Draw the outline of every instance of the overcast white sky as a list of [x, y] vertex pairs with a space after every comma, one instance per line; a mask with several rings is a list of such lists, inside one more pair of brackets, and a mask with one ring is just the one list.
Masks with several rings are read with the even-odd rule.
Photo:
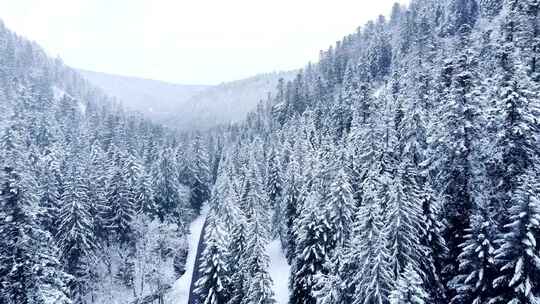
[[179, 0], [0, 0], [0, 17], [10, 29], [40, 44], [53, 56], [58, 55], [69, 65], [90, 70], [155, 79], [188, 84], [211, 84], [248, 77], [257, 73], [300, 68], [310, 60], [317, 61], [319, 49], [326, 48], [367, 21], [381, 14], [388, 15], [395, 0]]

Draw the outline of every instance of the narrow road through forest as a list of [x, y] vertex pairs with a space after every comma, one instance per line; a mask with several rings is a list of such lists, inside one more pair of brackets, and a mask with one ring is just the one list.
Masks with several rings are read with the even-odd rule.
[[183, 304], [194, 303], [189, 299], [193, 299], [192, 292], [192, 286], [199, 276], [198, 269], [199, 265], [198, 261], [202, 250], [200, 247], [203, 242], [203, 231], [206, 219], [207, 209], [203, 208], [201, 215], [192, 222], [190, 226], [190, 234], [188, 238], [189, 246], [188, 251], [188, 255], [186, 263], [186, 271], [174, 284], [172, 290], [169, 294], [167, 303], [174, 304]]
[[[199, 217], [193, 221], [190, 227], [191, 233], [189, 237], [189, 251], [186, 266], [186, 273], [176, 281], [170, 294], [170, 300], [166, 303], [177, 304], [200, 304], [200, 298], [194, 293], [195, 285], [200, 276], [199, 268], [201, 260], [200, 258], [204, 249], [204, 231], [206, 224], [207, 209], [204, 209]], [[290, 266], [288, 265], [279, 240], [273, 240], [267, 246], [267, 253], [270, 259], [269, 268], [269, 273], [273, 281], [273, 287], [275, 299], [277, 304], [287, 304], [289, 295], [288, 286], [288, 278], [290, 270]]]
[[204, 232], [206, 225], [206, 218], [200, 233], [199, 241], [196, 252], [196, 256], [193, 269], [191, 282], [189, 291], [188, 304], [193, 304], [200, 303], [198, 295], [193, 292], [196, 287], [196, 283], [200, 277], [200, 265], [202, 252], [204, 251]]

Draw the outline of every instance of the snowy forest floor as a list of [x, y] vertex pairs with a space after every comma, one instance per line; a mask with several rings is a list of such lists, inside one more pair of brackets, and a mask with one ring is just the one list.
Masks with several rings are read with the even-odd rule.
[[269, 272], [273, 282], [275, 297], [277, 304], [287, 304], [289, 297], [288, 283], [289, 279], [290, 268], [285, 257], [282, 249], [280, 240], [278, 239], [272, 241], [268, 244], [267, 251], [270, 259]]

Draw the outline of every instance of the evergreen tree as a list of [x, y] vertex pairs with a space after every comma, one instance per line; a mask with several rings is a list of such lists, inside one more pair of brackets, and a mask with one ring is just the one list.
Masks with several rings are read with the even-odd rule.
[[451, 71], [448, 88], [443, 94], [449, 101], [441, 107], [440, 112], [439, 126], [434, 130], [437, 134], [431, 140], [437, 153], [434, 157], [432, 170], [438, 172], [438, 184], [443, 187], [439, 190], [445, 195], [444, 211], [447, 222], [444, 236], [448, 247], [446, 266], [443, 275], [443, 280], [446, 284], [456, 276], [459, 268], [458, 256], [461, 251], [459, 246], [464, 240], [465, 231], [469, 226], [469, 220], [473, 205], [472, 201], [476, 194], [472, 183], [476, 176], [474, 160], [478, 151], [475, 144], [483, 137], [478, 99], [475, 93], [476, 78], [472, 51], [466, 48], [469, 43], [470, 27], [462, 26], [458, 46], [465, 48], [453, 59], [447, 68]]
[[173, 217], [176, 221], [179, 217], [179, 208], [183, 208], [184, 203], [181, 198], [180, 193], [178, 177], [178, 169], [175, 160], [173, 151], [170, 149], [164, 149], [160, 154], [157, 161], [152, 169], [154, 197], [158, 210], [158, 217], [163, 221], [167, 217]]
[[452, 299], [451, 303], [485, 303], [492, 299], [494, 294], [492, 284], [497, 272], [494, 259], [495, 249], [492, 238], [494, 237], [494, 228], [496, 225], [488, 219], [486, 210], [479, 209], [471, 218], [471, 227], [465, 237], [465, 242], [461, 244], [462, 252], [458, 257], [460, 260], [460, 274], [449, 284], [456, 289], [456, 296]]
[[193, 140], [192, 153], [193, 158], [191, 161], [190, 167], [193, 179], [191, 187], [192, 187], [191, 201], [190, 201], [192, 208], [199, 212], [202, 204], [210, 198], [210, 187], [211, 177], [209, 164], [209, 160], [206, 148], [204, 145], [200, 136], [196, 136]]
[[126, 243], [130, 241], [131, 229], [131, 221], [135, 215], [134, 194], [130, 190], [130, 186], [128, 178], [133, 178], [130, 173], [130, 170], [126, 163], [120, 163], [118, 167], [114, 166], [110, 181], [108, 183], [107, 196], [107, 200], [109, 204], [107, 208], [107, 213], [105, 217], [107, 228], [114, 233], [115, 233], [121, 243]]
[[422, 203], [423, 217], [425, 221], [424, 230], [424, 234], [420, 236], [420, 241], [426, 250], [425, 263], [422, 271], [426, 276], [424, 279], [427, 292], [435, 303], [446, 303], [445, 287], [442, 282], [442, 272], [448, 251], [445, 240], [441, 234], [444, 229], [444, 225], [441, 221], [441, 209], [440, 205], [441, 201], [433, 192], [431, 177], [427, 181], [424, 185], [424, 189], [420, 199]]
[[390, 296], [390, 304], [420, 304], [429, 303], [428, 294], [424, 291], [423, 287], [423, 283], [421, 278], [419, 274], [414, 270], [413, 266], [407, 265], [402, 275], [401, 274], [398, 280], [397, 279], [396, 288], [392, 292]]
[[142, 213], [150, 216], [154, 216], [158, 213], [158, 209], [155, 202], [154, 198], [154, 194], [152, 186], [151, 176], [147, 170], [143, 169], [135, 185], [135, 194], [136, 192], [135, 201], [135, 208], [137, 213]]
[[338, 169], [338, 171], [329, 189], [330, 190], [328, 201], [330, 203], [325, 206], [326, 211], [328, 214], [328, 222], [332, 227], [331, 237], [336, 247], [342, 247], [350, 240], [352, 232], [352, 228], [356, 211], [356, 203], [353, 196], [353, 192], [348, 175], [344, 168]]
[[363, 190], [363, 199], [362, 206], [358, 209], [354, 231], [355, 236], [352, 242], [351, 249], [348, 253], [348, 263], [354, 265], [347, 267], [355, 269], [350, 275], [350, 286], [354, 288], [354, 293], [351, 299], [351, 303], [388, 303], [388, 298], [393, 286], [393, 277], [391, 265], [389, 264], [390, 253], [386, 245], [387, 231], [384, 226], [380, 204], [380, 186], [377, 180], [372, 177], [368, 177], [362, 186]]
[[384, 202], [386, 219], [390, 252], [390, 263], [392, 268], [394, 280], [397, 280], [399, 276], [404, 270], [406, 265], [410, 265], [418, 271], [426, 267], [420, 267], [424, 265], [425, 250], [420, 241], [419, 237], [424, 234], [423, 228], [422, 205], [420, 199], [420, 191], [412, 174], [405, 170], [399, 168], [394, 176], [382, 175], [381, 179], [386, 189], [387, 193], [382, 194], [388, 199]]
[[521, 185], [511, 196], [514, 205], [509, 209], [509, 222], [504, 227], [505, 231], [497, 239], [501, 246], [495, 250], [495, 260], [500, 275], [493, 281], [494, 287], [498, 289], [495, 300], [510, 303], [535, 303], [540, 295], [540, 289], [538, 285], [538, 279], [540, 275], [540, 257], [538, 252], [536, 239], [540, 228], [540, 202], [538, 198], [539, 188], [537, 180], [538, 176], [533, 176], [534, 183]]
[[317, 304], [346, 304], [348, 298], [346, 285], [346, 281], [344, 277], [345, 273], [342, 268], [345, 248], [340, 248], [341, 250], [336, 252], [330, 259], [327, 259], [323, 266], [324, 270], [316, 276], [316, 285], [313, 292]]
[[474, 0], [449, 0], [448, 3], [448, 10], [444, 27], [448, 34], [453, 35], [457, 34], [462, 27], [463, 26], [467, 26], [472, 28], [476, 22], [479, 12], [478, 2]]
[[314, 192], [307, 197], [305, 202], [304, 211], [299, 220], [298, 240], [295, 257], [291, 266], [290, 287], [291, 292], [289, 302], [290, 304], [299, 303], [317, 303], [312, 293], [317, 282], [316, 277], [323, 269], [323, 265], [327, 254], [327, 250], [329, 239], [329, 225], [326, 221], [320, 209], [321, 203], [320, 193]]
[[86, 186], [82, 177], [75, 165], [73, 165], [68, 172], [64, 186], [62, 197], [62, 206], [60, 210], [60, 221], [56, 237], [57, 242], [61, 255], [65, 270], [76, 279], [70, 287], [76, 304], [86, 293], [87, 283], [85, 279], [90, 263], [95, 256], [96, 250], [98, 246], [94, 232], [93, 222], [91, 218]]
[[284, 241], [286, 250], [286, 256], [289, 264], [291, 264], [295, 254], [296, 248], [295, 221], [298, 215], [299, 207], [300, 186], [298, 162], [293, 158], [287, 168], [287, 186], [284, 195], [283, 200], [285, 208], [285, 214], [286, 236]]
[[[539, 98], [538, 93], [529, 90], [532, 86], [530, 78], [526, 73], [522, 64], [515, 54], [515, 47], [511, 38], [507, 37], [509, 41], [503, 42], [500, 52], [500, 75], [498, 81], [499, 97], [495, 106], [497, 119], [500, 125], [494, 152], [497, 156], [499, 174], [495, 176], [496, 180], [498, 197], [505, 209], [515, 205], [512, 198], [512, 194], [520, 185], [521, 177], [534, 166], [540, 152], [538, 148], [538, 140], [539, 128], [535, 116], [539, 110], [538, 102]], [[503, 35], [512, 36], [511, 32], [504, 31]], [[509, 25], [513, 23], [512, 19], [508, 21]]]
[[261, 226], [265, 223], [258, 220], [256, 216], [249, 222], [249, 238], [248, 238], [245, 250], [246, 258], [243, 266], [248, 277], [247, 280], [247, 284], [248, 288], [245, 297], [241, 303], [251, 304], [252, 303], [261, 303], [270, 304], [275, 303], [274, 294], [272, 287], [273, 283], [268, 272], [269, 262], [269, 258], [266, 253], [266, 249], [267, 241], [265, 235], [266, 229]]
[[201, 257], [201, 261], [200, 268], [201, 276], [197, 282], [195, 291], [201, 298], [203, 304], [216, 304], [227, 303], [231, 296], [229, 288], [230, 280], [230, 272], [226, 261], [228, 254], [224, 239], [224, 231], [212, 209], [207, 218], [207, 222], [204, 235], [205, 247]]
[[280, 171], [279, 156], [277, 151], [274, 147], [270, 152], [267, 164], [267, 183], [266, 188], [267, 190], [270, 207], [273, 207], [272, 219], [271, 220], [272, 232], [275, 236], [284, 237], [283, 227], [281, 218], [284, 214], [282, 203], [283, 188], [283, 184], [281, 175]]
[[58, 155], [53, 154], [42, 157], [44, 158], [40, 160], [40, 173], [38, 177], [39, 191], [39, 206], [43, 208], [42, 221], [42, 225], [53, 235], [55, 234], [58, 221], [59, 210], [61, 205], [60, 202], [60, 184], [59, 180], [60, 176], [59, 167], [59, 163], [57, 159]]
[[246, 296], [249, 287], [247, 284], [247, 274], [244, 267], [247, 256], [250, 253], [246, 250], [247, 246], [247, 224], [241, 218], [234, 227], [231, 233], [231, 240], [228, 249], [230, 253], [228, 263], [231, 268], [230, 272], [232, 273], [231, 280], [231, 289], [232, 293], [231, 298], [228, 302], [230, 304], [240, 304]]

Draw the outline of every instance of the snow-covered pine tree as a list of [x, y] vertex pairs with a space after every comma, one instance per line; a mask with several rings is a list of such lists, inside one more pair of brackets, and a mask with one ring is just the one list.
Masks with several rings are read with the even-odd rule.
[[352, 114], [351, 129], [346, 140], [346, 155], [348, 162], [347, 166], [350, 173], [351, 185], [354, 197], [357, 203], [360, 201], [360, 186], [364, 170], [363, 171], [364, 162], [360, 158], [361, 152], [361, 146], [360, 144], [363, 138], [362, 128], [364, 128], [364, 124], [359, 107], [352, 107]]
[[295, 222], [297, 218], [300, 207], [299, 205], [301, 180], [300, 176], [299, 165], [296, 159], [293, 157], [288, 165], [286, 175], [286, 185], [283, 198], [283, 204], [285, 208], [285, 213], [284, 220], [286, 228], [286, 233], [283, 242], [285, 244], [286, 252], [286, 256], [289, 264], [291, 264], [296, 252], [296, 247]]
[[266, 191], [264, 191], [261, 174], [259, 170], [258, 164], [253, 151], [251, 151], [248, 165], [245, 169], [242, 193], [241, 194], [241, 208], [245, 215], [248, 221], [255, 220], [259, 221], [262, 226], [259, 227], [266, 237], [268, 237], [270, 233], [270, 217], [268, 211], [268, 199]]
[[452, 35], [457, 35], [463, 26], [466, 26], [472, 28], [475, 24], [478, 18], [479, 12], [479, 8], [477, 0], [448, 0], [447, 3], [447, 13], [445, 17], [445, 21], [443, 25], [443, 30], [445, 34]]
[[71, 297], [70, 287], [73, 282], [73, 277], [64, 272], [61, 261], [58, 258], [58, 249], [54, 243], [53, 239], [49, 233], [42, 231], [37, 231], [35, 238], [37, 247], [34, 251], [34, 265], [31, 270], [34, 276], [33, 281], [34, 286], [28, 290], [30, 297], [28, 303], [43, 304], [49, 303], [62, 304], [70, 304], [75, 303]]
[[497, 291], [492, 301], [511, 303], [535, 303], [540, 296], [540, 288], [538, 278], [540, 278], [540, 256], [537, 243], [538, 233], [540, 229], [540, 208], [538, 175], [531, 169], [521, 179], [521, 186], [514, 191], [510, 196], [513, 204], [508, 211], [508, 223], [504, 226], [504, 230], [498, 238], [500, 246], [495, 252], [495, 259], [499, 276], [492, 282]]
[[41, 216], [42, 225], [53, 235], [55, 234], [58, 222], [58, 217], [61, 204], [60, 203], [60, 194], [61, 188], [59, 180], [60, 174], [60, 161], [56, 158], [60, 158], [58, 151], [42, 157], [39, 162], [40, 172], [38, 177], [39, 193], [39, 206], [43, 209], [43, 213]]
[[271, 206], [275, 206], [280, 199], [282, 194], [283, 188], [283, 184], [281, 176], [280, 167], [281, 167], [279, 162], [280, 158], [279, 151], [277, 148], [272, 148], [269, 154], [267, 164], [267, 178], [266, 187], [268, 194], [269, 199]]
[[232, 164], [228, 159], [220, 161], [220, 166], [210, 201], [211, 206], [215, 208], [226, 233], [229, 237], [226, 241], [226, 246], [228, 252], [227, 259], [228, 270], [230, 273], [230, 289], [231, 297], [227, 303], [230, 304], [240, 304], [245, 297], [248, 289], [245, 265], [248, 252], [246, 249], [248, 235], [246, 218], [243, 211], [239, 207], [240, 200], [235, 188]]
[[355, 236], [352, 241], [350, 249], [347, 253], [347, 274], [348, 278], [347, 287], [352, 289], [352, 293], [348, 295], [350, 303], [358, 304], [361, 303], [388, 303], [388, 298], [394, 282], [393, 277], [392, 268], [389, 262], [390, 254], [388, 247], [386, 246], [387, 230], [384, 226], [383, 214], [380, 206], [381, 200], [381, 187], [377, 177], [373, 176], [368, 176], [364, 181], [362, 187], [362, 204], [357, 211], [356, 220], [353, 232]]
[[190, 169], [192, 177], [192, 182], [191, 186], [192, 190], [190, 203], [193, 209], [198, 213], [203, 203], [210, 198], [210, 190], [211, 176], [209, 158], [206, 146], [201, 136], [197, 135], [193, 140], [191, 150], [192, 160], [191, 158]]
[[164, 148], [160, 153], [157, 160], [152, 169], [152, 182], [154, 193], [154, 197], [158, 210], [158, 216], [161, 221], [163, 221], [167, 218], [173, 221], [177, 221], [180, 218], [179, 209], [184, 207], [185, 202], [183, 202], [180, 196], [180, 185], [178, 176], [179, 172], [177, 165], [174, 151], [170, 148]]
[[88, 271], [89, 264], [95, 256], [96, 250], [99, 246], [97, 242], [94, 227], [94, 222], [89, 212], [90, 208], [87, 193], [87, 186], [79, 168], [75, 165], [75, 161], [71, 160], [71, 164], [65, 178], [62, 196], [62, 206], [60, 211], [58, 231], [55, 237], [60, 251], [64, 269], [71, 275], [75, 277], [75, 282], [70, 286], [72, 293], [74, 299], [82, 298], [86, 292], [87, 283], [84, 279]]
[[267, 166], [267, 176], [266, 189], [268, 196], [269, 204], [272, 208], [271, 230], [274, 237], [284, 238], [284, 228], [282, 220], [284, 213], [282, 201], [283, 190], [284, 184], [283, 186], [282, 173], [280, 172], [281, 164], [279, 163], [280, 157], [278, 148], [272, 148], [268, 157]]
[[108, 236], [108, 230], [105, 216], [108, 210], [107, 194], [108, 186], [107, 182], [110, 178], [109, 174], [111, 171], [110, 166], [111, 164], [108, 160], [104, 152], [97, 143], [94, 143], [89, 153], [88, 161], [85, 163], [84, 170], [84, 177], [88, 191], [87, 192], [88, 200], [90, 209], [87, 211], [93, 219], [93, 228], [95, 236], [99, 240], [105, 240]]
[[428, 295], [424, 289], [423, 284], [422, 278], [416, 271], [412, 265], [407, 265], [397, 281], [394, 289], [390, 295], [390, 304], [423, 304], [430, 303]]
[[473, 191], [472, 182], [475, 178], [474, 163], [474, 155], [479, 152], [477, 144], [483, 135], [482, 131], [479, 100], [475, 94], [476, 83], [478, 78], [475, 72], [474, 52], [470, 48], [470, 26], [464, 25], [460, 30], [460, 36], [456, 48], [461, 48], [450, 62], [448, 61], [442, 71], [447, 87], [441, 95], [449, 100], [441, 106], [437, 113], [439, 115], [438, 125], [432, 127], [433, 134], [430, 139], [434, 153], [431, 157], [430, 162], [432, 166], [430, 170], [437, 173], [437, 184], [444, 199], [444, 215], [447, 225], [444, 234], [448, 249], [448, 253], [442, 280], [445, 284], [451, 280], [458, 274], [459, 262], [457, 257], [461, 251], [459, 245], [464, 242], [465, 229], [469, 228], [469, 219], [473, 206], [472, 197], [478, 196]]
[[131, 190], [130, 180], [135, 178], [132, 173], [131, 166], [127, 159], [122, 158], [117, 164], [112, 166], [112, 170], [108, 183], [106, 199], [108, 203], [106, 215], [104, 215], [106, 227], [109, 231], [114, 233], [119, 242], [125, 244], [129, 242], [132, 235], [131, 226], [131, 222], [135, 215], [134, 193]]
[[[358, 200], [361, 200], [362, 192], [361, 185], [371, 169], [371, 166], [379, 161], [381, 149], [381, 144], [383, 135], [380, 126], [382, 115], [377, 111], [381, 108], [377, 100], [373, 99], [373, 89], [369, 83], [361, 82], [360, 87], [361, 97], [361, 101], [357, 106], [353, 108], [353, 120], [348, 140], [348, 155], [352, 158], [353, 179], [353, 184], [358, 185], [356, 190]], [[367, 73], [363, 72], [359, 77], [364, 78], [368, 78], [368, 76], [361, 76]]]
[[497, 120], [499, 124], [497, 139], [494, 152], [497, 156], [498, 176], [493, 177], [496, 179], [498, 199], [502, 202], [503, 208], [509, 208], [514, 205], [511, 194], [519, 187], [522, 180], [522, 175], [536, 165], [540, 152], [538, 141], [540, 131], [536, 116], [540, 112], [539, 93], [534, 91], [534, 84], [527, 72], [516, 46], [515, 36], [517, 31], [516, 27], [517, 23], [515, 9], [519, 3], [509, 0], [505, 4], [506, 14], [502, 29], [502, 35], [498, 52], [497, 87], [498, 99], [495, 104]]
[[432, 185], [432, 178], [429, 176], [424, 184], [424, 188], [421, 194], [421, 198], [423, 214], [423, 218], [425, 221], [424, 230], [424, 234], [420, 236], [420, 241], [426, 252], [424, 268], [422, 271], [426, 276], [423, 280], [426, 282], [425, 287], [432, 300], [436, 303], [447, 303], [445, 291], [446, 289], [442, 282], [441, 275], [448, 250], [446, 246], [446, 242], [442, 235], [444, 227], [441, 214], [441, 200], [434, 192]]
[[340, 137], [344, 137], [346, 135], [350, 132], [353, 116], [352, 106], [357, 104], [362, 96], [360, 93], [360, 85], [357, 73], [354, 65], [349, 63], [346, 68], [344, 75], [343, 83], [343, 87], [341, 95], [342, 102], [340, 103], [341, 107], [335, 109], [335, 114], [334, 115], [338, 114], [336, 121], [340, 123], [337, 125], [338, 129], [337, 135]]
[[329, 246], [330, 238], [328, 234], [330, 230], [329, 224], [326, 220], [321, 209], [321, 196], [318, 192], [314, 191], [308, 195], [304, 204], [303, 211], [298, 221], [298, 242], [296, 245], [296, 250], [291, 267], [290, 284], [290, 293], [289, 304], [315, 304], [316, 300], [312, 292], [317, 282], [316, 277], [323, 269], [323, 265], [327, 256], [327, 251]]
[[339, 248], [338, 251], [325, 261], [323, 265], [324, 271], [320, 273], [316, 276], [316, 285], [314, 286], [313, 295], [315, 298], [317, 304], [347, 304], [347, 298], [348, 300], [346, 281], [344, 277], [347, 273], [342, 270], [344, 255], [346, 248]]
[[273, 282], [268, 272], [266, 271], [259, 271], [250, 279], [250, 283], [248, 291], [244, 303], [248, 304], [273, 304], [277, 302], [274, 298], [274, 293], [272, 287]]
[[236, 227], [246, 224], [245, 214], [243, 210], [241, 210], [239, 205], [241, 201], [234, 185], [234, 174], [229, 161], [225, 160], [221, 162], [222, 166], [220, 167], [216, 182], [213, 188], [210, 204], [216, 208], [218, 214], [224, 225], [225, 229], [229, 232], [235, 231]]
[[329, 120], [334, 126], [333, 132], [335, 132], [335, 137], [340, 138], [347, 134], [348, 134], [350, 128], [351, 120], [351, 113], [350, 109], [351, 105], [347, 104], [347, 100], [343, 97], [343, 93], [337, 94], [336, 100], [333, 104], [331, 111], [332, 111], [332, 115]]
[[464, 243], [460, 245], [462, 252], [458, 257], [460, 261], [459, 275], [454, 278], [450, 283], [451, 288], [455, 289], [456, 296], [452, 299], [450, 303], [470, 303], [475, 304], [486, 303], [493, 299], [494, 292], [492, 284], [495, 277], [498, 271], [495, 266], [495, 245], [493, 240], [495, 232], [496, 224], [489, 217], [487, 210], [477, 207], [471, 218], [471, 227], [466, 232]]
[[264, 304], [271, 304], [275, 303], [274, 294], [272, 287], [273, 283], [268, 272], [269, 262], [269, 258], [266, 252], [266, 246], [268, 242], [268, 229], [262, 226], [266, 222], [259, 220], [258, 216], [251, 218], [248, 224], [248, 229], [249, 233], [245, 250], [245, 258], [242, 265], [243, 271], [247, 276], [247, 288], [244, 299], [240, 302], [246, 304], [253, 304], [257, 303]]
[[328, 218], [328, 222], [332, 227], [332, 231], [330, 236], [336, 247], [344, 247], [346, 243], [350, 241], [356, 208], [356, 202], [354, 199], [352, 187], [350, 183], [349, 175], [345, 168], [339, 168], [330, 186], [329, 192], [328, 203], [325, 207]]
[[201, 276], [197, 282], [195, 291], [200, 297], [203, 304], [227, 304], [231, 296], [230, 283], [230, 275], [229, 266], [227, 263], [229, 253], [226, 247], [224, 236], [225, 232], [214, 210], [210, 210], [206, 221], [204, 237], [205, 247], [201, 257], [201, 261], [200, 268]]
[[500, 12], [503, 6], [503, 4], [504, 0], [480, 0], [479, 3], [479, 8], [481, 16], [491, 18], [496, 17]]
[[152, 187], [152, 183], [151, 176], [147, 169], [143, 168], [141, 172], [137, 181], [134, 189], [136, 194], [135, 199], [135, 208], [137, 213], [141, 214], [145, 214], [152, 217], [156, 215], [158, 211], [154, 198], [154, 190]]
[[420, 194], [420, 190], [415, 179], [415, 175], [410, 171], [412, 167], [402, 163], [397, 169], [395, 175], [381, 174], [380, 179], [386, 192], [381, 194], [385, 199], [382, 206], [386, 206], [384, 213], [386, 218], [387, 228], [388, 245], [390, 249], [390, 264], [392, 268], [393, 277], [396, 281], [399, 276], [404, 270], [406, 265], [410, 265], [418, 271], [425, 268], [425, 249], [420, 241], [420, 236], [425, 234], [423, 222], [422, 204]]
[[228, 258], [228, 264], [230, 268], [231, 276], [230, 278], [231, 282], [231, 298], [228, 302], [228, 304], [240, 304], [246, 296], [247, 291], [249, 287], [247, 284], [247, 274], [243, 266], [247, 258], [248, 252], [246, 251], [248, 238], [247, 224], [243, 215], [238, 217], [238, 221], [231, 232], [230, 240], [228, 248], [229, 253]]

